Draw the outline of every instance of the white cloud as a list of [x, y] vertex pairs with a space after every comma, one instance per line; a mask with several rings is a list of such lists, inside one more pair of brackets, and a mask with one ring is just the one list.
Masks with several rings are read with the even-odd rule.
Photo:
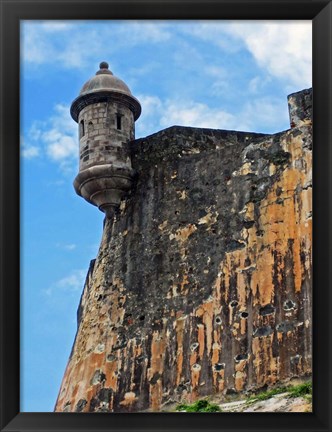
[[81, 69], [91, 64], [97, 58], [104, 59], [116, 51], [120, 51], [123, 46], [134, 46], [145, 43], [161, 43], [167, 41], [172, 35], [168, 28], [170, 24], [145, 21], [102, 21], [90, 23], [82, 21], [37, 21], [32, 22], [24, 21], [22, 25], [22, 39], [21, 44], [23, 61], [36, 66], [44, 64], [53, 64], [66, 68], [78, 67]]
[[[144, 45], [160, 44], [159, 52], [162, 56], [163, 43], [170, 42], [174, 47], [174, 60], [183, 68], [203, 54], [189, 38], [195, 38], [219, 48], [221, 56], [238, 53], [245, 47], [252, 55], [259, 66], [273, 76], [290, 82], [300, 88], [311, 86], [312, 36], [312, 22], [308, 21], [212, 21], [182, 22], [164, 21], [160, 22], [144, 21], [103, 21], [97, 22], [49, 21], [32, 22], [24, 21], [22, 27], [22, 57], [28, 63], [37, 65], [46, 64], [55, 64], [64, 68], [79, 67], [81, 71], [97, 58], [112, 57], [116, 52], [117, 56], [124, 47]], [[187, 44], [187, 50], [177, 50]], [[105, 39], [112, 42], [105, 45]]]
[[42, 153], [54, 162], [58, 163], [60, 167], [63, 171], [72, 173], [77, 164], [78, 154], [77, 124], [71, 119], [68, 106], [61, 104], [57, 104], [54, 108], [53, 113], [47, 121], [43, 122], [39, 121], [35, 121], [32, 125], [27, 135], [28, 146], [23, 146], [22, 156], [31, 158]]
[[229, 93], [230, 89], [229, 88], [229, 80], [228, 71], [224, 67], [210, 65], [210, 66], [205, 67], [204, 71], [207, 76], [212, 78], [213, 80], [208, 93], [212, 93], [214, 97], [218, 96], [222, 96]]
[[269, 76], [264, 75], [266, 76], [256, 76], [251, 79], [248, 84], [248, 91], [252, 94], [264, 93], [264, 88], [271, 82], [272, 78], [269, 74]]
[[21, 151], [21, 155], [25, 158], [27, 159], [31, 159], [36, 157], [39, 156], [39, 148], [35, 146], [29, 146], [27, 147], [23, 147]]
[[156, 132], [163, 128], [166, 128], [174, 125], [207, 128], [268, 133], [278, 132], [281, 124], [288, 124], [288, 114], [287, 103], [273, 98], [273, 99], [257, 97], [244, 104], [240, 110], [235, 113], [211, 107], [203, 103], [187, 100], [172, 99], [162, 100], [157, 97], [146, 95], [142, 95], [138, 97], [142, 104], [142, 115], [137, 126], [137, 137], [142, 137]]
[[298, 88], [310, 87], [312, 83], [311, 69], [312, 59], [312, 21], [293, 21], [226, 21], [222, 22], [210, 21], [211, 22], [202, 21], [181, 28], [183, 32], [219, 47], [221, 54], [238, 52], [245, 47], [252, 55], [260, 68], [268, 72], [272, 76], [289, 82]]
[[273, 99], [272, 100], [265, 98], [253, 98], [250, 102], [246, 103], [237, 117], [240, 127], [235, 128], [238, 130], [258, 132], [271, 133], [279, 132], [279, 126], [281, 123], [289, 125], [288, 107], [286, 103]]
[[86, 270], [74, 270], [72, 273], [65, 277], [61, 279], [56, 283], [56, 287], [60, 288], [66, 291], [76, 291], [82, 289], [85, 280], [86, 274]]
[[77, 248], [76, 244], [66, 244], [58, 243], [55, 245], [59, 248], [70, 251], [71, 251]]
[[152, 43], [159, 43], [167, 41], [171, 38], [172, 34], [170, 30], [170, 25], [166, 22], [137, 21], [131, 21], [129, 22], [123, 22], [117, 27], [113, 27], [111, 31], [113, 36], [122, 45], [121, 41], [125, 41], [125, 45], [136, 45], [147, 42]]
[[56, 161], [61, 161], [69, 157], [77, 156], [77, 145], [76, 141], [73, 137], [66, 135], [60, 131], [55, 129], [52, 129], [44, 133], [43, 138], [47, 145], [47, 153], [50, 157], [52, 159]]
[[58, 21], [41, 21], [40, 24], [43, 31], [52, 33], [67, 30], [71, 30], [74, 28], [75, 24], [70, 22]]
[[168, 101], [163, 114], [160, 120], [160, 124], [165, 127], [172, 125], [178, 125], [199, 127], [206, 128], [220, 128], [225, 129], [231, 127], [235, 124], [235, 117], [231, 114], [220, 109], [211, 108], [204, 104], [191, 101], [186, 103], [178, 101]]
[[37, 141], [41, 138], [42, 133], [41, 128], [43, 124], [42, 122], [36, 121], [32, 124], [32, 125], [29, 131], [29, 136], [32, 140]]
[[223, 51], [229, 53], [233, 53], [239, 51], [241, 48], [241, 44], [237, 40], [237, 38], [233, 36], [231, 32], [225, 32], [226, 28], [230, 25], [230, 21], [198, 21], [193, 23], [188, 23], [182, 26], [181, 31], [186, 34], [197, 38], [217, 46]]
[[174, 125], [198, 127], [205, 128], [228, 129], [233, 129], [240, 125], [246, 126], [243, 122], [239, 121], [241, 113], [238, 116], [218, 108], [212, 108], [205, 104], [188, 100], [168, 99], [164, 101], [157, 97], [145, 95], [138, 96], [143, 108], [141, 118], [137, 128], [138, 136], [148, 135], [158, 131], [162, 128], [166, 128]]
[[288, 81], [300, 88], [312, 86], [312, 25], [311, 21], [288, 21], [268, 22], [261, 23], [255, 22], [234, 22], [229, 26], [225, 27], [226, 31], [242, 40], [248, 49], [252, 54], [260, 67], [266, 68], [271, 75]]
[[[23, 21], [22, 28], [21, 52], [23, 63], [29, 64], [35, 66], [40, 66], [44, 64], [53, 64], [59, 67], [65, 68], [80, 67], [86, 65], [87, 59], [92, 57], [95, 53], [97, 44], [99, 50], [101, 44], [100, 37], [98, 43], [98, 34], [93, 29], [89, 32], [80, 31], [79, 23], [67, 22]], [[88, 40], [88, 49], [81, 49], [87, 45]]]
[[26, 142], [23, 135], [21, 135], [20, 138], [20, 152], [22, 157], [26, 159], [32, 159], [38, 157], [40, 153], [40, 151], [39, 147], [27, 144], [26, 143]]
[[142, 137], [148, 135], [157, 131], [160, 126], [159, 122], [160, 116], [163, 110], [163, 106], [162, 102], [159, 98], [155, 96], [145, 95], [139, 95], [138, 98], [141, 104], [142, 108], [142, 114], [137, 122], [135, 127], [136, 131], [136, 137]]
[[52, 296], [53, 295], [60, 290], [61, 292], [70, 293], [75, 293], [82, 290], [83, 288], [86, 276], [86, 270], [81, 269], [79, 270], [74, 270], [69, 274], [51, 285], [49, 288], [43, 290], [43, 293], [48, 296]]

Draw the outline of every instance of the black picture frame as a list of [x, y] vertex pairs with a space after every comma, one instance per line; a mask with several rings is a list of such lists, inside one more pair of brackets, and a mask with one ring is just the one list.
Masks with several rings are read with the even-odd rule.
[[[121, 0], [70, 0], [66, 1], [44, 0], [0, 0], [1, 22], [1, 103], [0, 107], [1, 123], [0, 169], [1, 187], [1, 221], [0, 225], [1, 243], [0, 257], [1, 297], [1, 385], [0, 430], [5, 431], [173, 431], [316, 431], [332, 431], [331, 366], [331, 330], [332, 326], [331, 281], [331, 198], [332, 92], [332, 2], [325, 0], [245, 0], [186, 0], [173, 1]], [[20, 413], [19, 409], [20, 297], [20, 279], [19, 266], [20, 252], [19, 135], [20, 90], [19, 61], [20, 44], [19, 21], [32, 19], [152, 19], [313, 19], [313, 122], [314, 144], [313, 167], [314, 182], [313, 213], [313, 272], [314, 276], [313, 291], [313, 413], [288, 413], [204, 414], [159, 413], [109, 414], [51, 413]]]

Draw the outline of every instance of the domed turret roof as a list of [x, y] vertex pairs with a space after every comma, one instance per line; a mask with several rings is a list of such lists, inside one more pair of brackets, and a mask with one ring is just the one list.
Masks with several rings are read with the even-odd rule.
[[86, 82], [80, 91], [80, 95], [94, 92], [103, 91], [114, 91], [123, 93], [132, 96], [131, 92], [127, 85], [120, 79], [114, 75], [109, 69], [109, 66], [107, 62], [100, 62], [100, 68], [93, 77]]
[[84, 84], [77, 98], [72, 103], [70, 112], [73, 119], [77, 122], [78, 120], [79, 112], [88, 105], [95, 103], [107, 101], [111, 99], [124, 104], [133, 112], [135, 121], [137, 120], [141, 112], [141, 107], [139, 102], [132, 94], [129, 88], [122, 80], [117, 77], [109, 70], [109, 66], [107, 62], [101, 62], [99, 66], [100, 68], [93, 77]]

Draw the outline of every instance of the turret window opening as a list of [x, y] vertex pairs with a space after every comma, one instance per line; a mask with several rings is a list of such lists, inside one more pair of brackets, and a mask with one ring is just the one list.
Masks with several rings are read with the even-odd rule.
[[79, 135], [81, 139], [85, 134], [84, 125], [84, 121], [82, 120], [80, 121], [79, 130]]
[[116, 114], [116, 125], [118, 130], [121, 130], [122, 128], [122, 115], [120, 114]]

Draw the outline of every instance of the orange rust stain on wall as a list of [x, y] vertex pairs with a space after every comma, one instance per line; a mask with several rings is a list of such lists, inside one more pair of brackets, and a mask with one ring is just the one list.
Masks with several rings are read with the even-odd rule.
[[181, 378], [183, 363], [183, 339], [184, 333], [185, 321], [184, 317], [176, 320], [175, 325], [176, 330], [177, 350], [177, 355], [176, 353], [177, 359], [176, 363], [177, 367], [177, 372], [176, 385], [179, 385]]
[[194, 224], [189, 224], [189, 225], [183, 228], [179, 229], [174, 233], [176, 234], [170, 234], [169, 236], [171, 241], [174, 237], [178, 242], [182, 243], [186, 241], [197, 229], [196, 225]]
[[240, 323], [240, 331], [241, 335], [245, 335], [247, 330], [247, 320], [245, 318], [241, 318]]
[[235, 389], [238, 391], [242, 391], [244, 388], [246, 383], [247, 375], [246, 370], [247, 364], [247, 360], [240, 360], [235, 366]]
[[162, 397], [162, 382], [159, 378], [155, 384], [150, 384], [150, 405], [153, 411], [159, 411], [161, 403]]
[[203, 317], [203, 321], [205, 328], [206, 339], [206, 343], [207, 355], [211, 355], [210, 354], [212, 347], [213, 326], [212, 324], [213, 320], [213, 303], [211, 300], [211, 302], [203, 304], [203, 311], [204, 309]]
[[257, 385], [261, 386], [265, 384], [273, 384], [277, 381], [278, 377], [278, 363], [276, 358], [273, 358], [272, 350], [273, 338], [273, 333], [269, 336], [263, 337], [258, 337], [253, 339], [252, 350], [254, 358], [253, 362], [254, 366], [255, 374]]
[[[304, 189], [311, 180], [311, 169], [308, 173], [291, 167], [283, 171], [279, 181], [274, 184], [267, 196], [259, 205], [259, 226], [263, 232], [263, 236], [258, 236], [253, 233], [257, 230], [252, 228], [242, 231], [247, 243], [246, 248], [228, 253], [221, 267], [227, 296], [230, 275], [237, 271], [238, 275], [237, 279], [239, 300], [242, 305], [245, 301], [244, 281], [240, 272], [244, 257], [249, 257], [255, 263], [256, 267], [252, 274], [251, 289], [256, 301], [263, 305], [271, 302], [274, 294], [273, 287], [273, 268], [274, 262], [273, 251], [277, 251], [284, 258], [289, 250], [288, 240], [293, 239], [292, 247], [295, 291], [299, 292], [301, 288], [303, 270], [310, 269], [311, 243], [311, 188]], [[300, 147], [296, 145], [297, 137], [294, 145], [294, 138], [284, 141], [285, 150], [291, 153], [293, 157], [304, 158], [303, 152]], [[253, 204], [246, 207], [246, 216], [249, 221], [253, 214]], [[301, 269], [301, 253], [305, 252], [306, 260], [306, 269]], [[219, 287], [221, 283], [219, 276], [214, 286]], [[305, 158], [309, 165], [310, 156], [306, 154]], [[258, 287], [259, 291], [259, 298], [255, 296]], [[300, 209], [297, 202], [301, 203]], [[232, 318], [230, 314], [230, 324]]]
[[[212, 296], [204, 299], [189, 312], [191, 319], [190, 324], [180, 309], [172, 308], [169, 313], [169, 329], [153, 331], [150, 349], [152, 357], [145, 362], [149, 365], [146, 375], [148, 381], [150, 408], [157, 411], [163, 402], [165, 367], [164, 363], [168, 340], [175, 339], [173, 389], [190, 378], [191, 390], [184, 390], [181, 397], [194, 399], [199, 397], [203, 372], [208, 369], [213, 385], [213, 391], [219, 392], [232, 385], [238, 391], [244, 390], [248, 384], [249, 366], [253, 369], [252, 383], [258, 386], [275, 383], [286, 375], [283, 357], [289, 362], [289, 349], [295, 345], [299, 333], [297, 329], [283, 333], [278, 331], [261, 337], [253, 337], [253, 329], [271, 326], [274, 330], [276, 323], [276, 314], [264, 316], [257, 314], [259, 308], [269, 304], [275, 304], [276, 284], [281, 286], [284, 277], [288, 277], [295, 284], [286, 288], [294, 295], [302, 293], [304, 277], [311, 277], [312, 216], [311, 153], [303, 147], [301, 135], [296, 136], [291, 131], [284, 134], [281, 142], [284, 151], [291, 154], [289, 166], [280, 171], [280, 175], [260, 202], [246, 204], [241, 212], [246, 221], [254, 221], [256, 225], [242, 229], [240, 242], [245, 247], [226, 253], [220, 264], [212, 286]], [[119, 377], [117, 373], [128, 368], [125, 372], [131, 375], [129, 386], [120, 405], [129, 409], [137, 402], [139, 388], [135, 388], [134, 378], [134, 362], [130, 365], [126, 358], [131, 355], [136, 358], [147, 351], [144, 342], [139, 347], [134, 340], [129, 340], [126, 347], [114, 350], [117, 340], [117, 326], [123, 326], [127, 296], [124, 285], [119, 278], [112, 278], [113, 290], [108, 292], [105, 273], [107, 242], [103, 239], [105, 252], [96, 263], [90, 282], [91, 289], [83, 292], [83, 303], [89, 306], [82, 317], [73, 352], [63, 379], [56, 410], [62, 411], [68, 401], [73, 412], [78, 401], [83, 398], [87, 400], [86, 410], [102, 384], [90, 385], [91, 379], [98, 368], [106, 374], [105, 387], [119, 392]], [[170, 239], [175, 238], [185, 261], [184, 245], [187, 251], [194, 232], [202, 227], [190, 224], [169, 234]], [[249, 358], [226, 366], [227, 374], [221, 362], [227, 348], [236, 354], [239, 346], [247, 337]], [[187, 295], [191, 279], [183, 270], [177, 274], [181, 295]], [[188, 332], [197, 339], [198, 346], [188, 355], [184, 355], [184, 345]], [[293, 368], [298, 375], [310, 369], [310, 362], [300, 359]], [[231, 280], [236, 286], [237, 308], [229, 305], [234, 298], [234, 290], [231, 286]], [[252, 314], [249, 319], [240, 318], [239, 313], [247, 310]], [[227, 322], [216, 324], [216, 316], [222, 313]], [[101, 307], [98, 302], [99, 295], [106, 295], [106, 300]], [[171, 224], [163, 222], [157, 231], [164, 231]], [[270, 173], [276, 172], [277, 167], [271, 162]], [[108, 362], [107, 355], [112, 352], [115, 358]], [[199, 224], [207, 225], [210, 220], [201, 219]], [[239, 169], [236, 178], [248, 171]], [[202, 367], [207, 360], [209, 367]], [[225, 337], [227, 331], [231, 342]], [[109, 403], [112, 408], [113, 398]], [[186, 358], [189, 365], [184, 364]], [[307, 322], [306, 329], [311, 325]]]
[[205, 346], [205, 335], [204, 326], [203, 324], [199, 324], [197, 325], [198, 329], [198, 334], [199, 352], [199, 358], [202, 359], [204, 354]]
[[158, 331], [154, 331], [153, 333], [151, 347], [151, 366], [148, 370], [148, 379], [151, 379], [155, 373], [162, 373], [164, 365], [163, 364], [164, 360], [165, 348], [165, 335], [161, 333], [160, 335]]
[[114, 391], [118, 390], [117, 389], [117, 384], [118, 380], [117, 373], [118, 369], [117, 360], [114, 361], [106, 363], [105, 370], [106, 375], [106, 379], [105, 386], [110, 388]]
[[195, 401], [197, 398], [199, 394], [198, 391], [199, 383], [200, 379], [201, 367], [199, 364], [194, 364], [191, 368], [191, 401]]
[[127, 406], [127, 407], [134, 404], [136, 402], [137, 398], [134, 392], [127, 392], [126, 394], [125, 392], [124, 401], [123, 399], [120, 403], [120, 405]]

